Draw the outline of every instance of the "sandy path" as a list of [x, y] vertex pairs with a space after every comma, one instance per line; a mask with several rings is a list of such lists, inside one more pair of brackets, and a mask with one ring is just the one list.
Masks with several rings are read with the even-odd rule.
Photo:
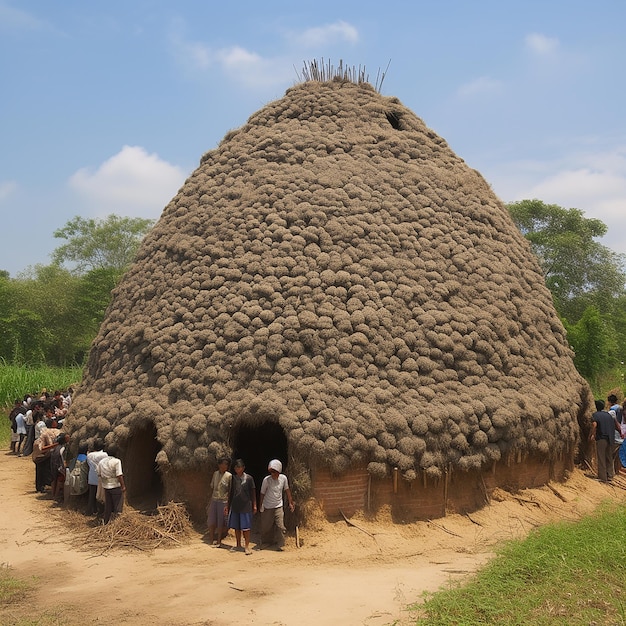
[[[250, 556], [209, 547], [197, 533], [188, 545], [173, 549], [160, 549], [150, 553], [109, 551], [102, 556], [72, 548], [73, 539], [63, 527], [65, 514], [46, 498], [34, 492], [34, 468], [30, 459], [20, 459], [0, 451], [0, 562], [9, 566], [17, 577], [35, 574], [42, 583], [53, 580], [56, 593], [33, 593], [25, 608], [0, 608], [0, 623], [9, 623], [17, 616], [52, 612], [63, 624], [149, 624], [153, 626], [200, 624], [222, 626], [233, 624], [293, 625], [360, 624], [368, 626], [409, 622], [406, 606], [419, 598], [422, 593], [472, 572], [489, 558], [495, 541], [522, 536], [534, 527], [554, 519], [574, 519], [594, 509], [604, 498], [623, 499], [626, 491], [619, 487], [606, 487], [576, 471], [566, 485], [554, 485], [565, 502], [547, 487], [515, 494], [499, 493], [491, 506], [467, 516], [452, 515], [434, 522], [397, 526], [380, 519], [374, 522], [362, 518], [354, 519], [360, 529], [342, 522], [322, 524], [321, 531], [302, 530], [303, 547], [297, 549], [290, 538], [285, 552], [256, 551]], [[59, 598], [66, 600], [60, 609]]]

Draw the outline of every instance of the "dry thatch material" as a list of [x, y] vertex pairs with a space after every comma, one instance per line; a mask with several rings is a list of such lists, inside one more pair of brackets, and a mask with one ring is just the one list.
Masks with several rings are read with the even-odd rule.
[[535, 258], [490, 186], [399, 100], [381, 96], [370, 85], [333, 81], [302, 83], [252, 116], [243, 127], [228, 134], [217, 149], [207, 153], [145, 240], [135, 262], [118, 287], [92, 349], [82, 385], [67, 422], [79, 440], [107, 434], [124, 448], [135, 430], [153, 422], [163, 448], [157, 458], [164, 469], [202, 469], [229, 449], [232, 430], [241, 422], [278, 421], [288, 438], [290, 454], [306, 463], [327, 464], [335, 473], [362, 462], [378, 477], [397, 466], [408, 481], [421, 472], [436, 479], [445, 468], [476, 469], [497, 460], [533, 454], [550, 460], [572, 452], [579, 439], [578, 419], [591, 409], [590, 389], [575, 370], [566, 338]]
[[106, 525], [97, 526], [77, 535], [77, 541], [82, 548], [91, 551], [103, 553], [113, 549], [150, 551], [160, 547], [170, 547], [184, 543], [189, 539], [193, 529], [184, 504], [171, 502], [166, 505], [157, 507], [155, 514], [148, 516], [142, 514], [133, 509], [125, 508], [122, 514]]
[[[300, 82], [315, 81], [323, 82], [334, 81], [346, 81], [358, 84], [369, 83], [369, 75], [366, 70], [365, 66], [354, 66], [344, 65], [343, 60], [335, 67], [329, 59], [325, 61], [322, 57], [319, 62], [317, 60], [305, 61], [301, 72], [296, 72]], [[380, 92], [390, 63], [382, 74], [379, 67], [374, 85], [376, 91]]]

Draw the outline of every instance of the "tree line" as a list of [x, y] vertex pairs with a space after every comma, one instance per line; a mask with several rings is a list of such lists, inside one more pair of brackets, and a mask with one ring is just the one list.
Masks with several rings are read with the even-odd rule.
[[104, 219], [85, 219], [77, 216], [53, 233], [54, 237], [66, 241], [53, 251], [50, 265], [35, 265], [13, 279], [6, 271], [0, 271], [0, 360], [15, 365], [52, 365], [65, 366], [83, 363], [110, 301], [111, 292], [132, 260], [143, 237], [153, 225], [153, 220], [111, 215]]
[[586, 218], [581, 210], [574, 208], [568, 209], [534, 199], [520, 201], [507, 205], [514, 222], [529, 242], [537, 257], [552, 295], [555, 307], [567, 331], [568, 340], [575, 353], [574, 362], [578, 371], [587, 379], [594, 391], [599, 391], [604, 378], [615, 372], [615, 377], [621, 384], [624, 370], [623, 362], [626, 351], [626, 326], [625, 255], [616, 253], [597, 240], [608, 232], [606, 225], [598, 219]]
[[[76, 217], [54, 232], [54, 237], [65, 241], [52, 252], [50, 265], [37, 265], [12, 279], [6, 271], [0, 271], [0, 359], [15, 365], [73, 365], [82, 363], [97, 332], [111, 298], [111, 291], [133, 259], [141, 241], [153, 225], [153, 220], [123, 217], [114, 214], [100, 220]], [[580, 209], [568, 209], [534, 199], [510, 203], [507, 207], [514, 222], [528, 241], [540, 264], [557, 311], [568, 333], [568, 339], [575, 353], [575, 366], [596, 390], [601, 377], [612, 371], [623, 371], [623, 356], [626, 352], [626, 292], [625, 256], [612, 251], [598, 241], [608, 230], [601, 220], [586, 218]]]

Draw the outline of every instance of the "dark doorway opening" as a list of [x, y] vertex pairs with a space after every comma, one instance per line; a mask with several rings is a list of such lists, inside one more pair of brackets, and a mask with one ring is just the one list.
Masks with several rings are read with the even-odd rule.
[[235, 430], [233, 441], [233, 460], [240, 458], [244, 460], [246, 467], [246, 472], [254, 478], [258, 496], [263, 478], [268, 474], [267, 469], [268, 464], [273, 458], [282, 461], [284, 473], [286, 469], [288, 460], [288, 442], [284, 431], [278, 423], [269, 421], [259, 424], [251, 425], [241, 422]]
[[127, 496], [129, 503], [142, 510], [149, 511], [154, 510], [161, 502], [163, 495], [163, 485], [161, 473], [155, 458], [162, 447], [157, 438], [156, 426], [151, 422], [132, 431], [126, 449], [123, 470], [127, 488]]

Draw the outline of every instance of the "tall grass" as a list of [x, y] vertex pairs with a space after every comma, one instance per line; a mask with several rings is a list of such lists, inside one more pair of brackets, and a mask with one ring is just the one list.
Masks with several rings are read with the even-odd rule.
[[22, 399], [25, 394], [34, 394], [39, 395], [44, 387], [49, 391], [64, 390], [80, 381], [82, 374], [82, 367], [77, 366], [69, 367], [38, 366], [34, 367], [26, 366], [22, 367], [4, 364], [0, 363], [0, 411], [4, 412], [5, 416], [0, 415], [0, 445], [5, 446], [10, 439], [9, 422], [6, 418], [15, 399]]
[[567, 626], [609, 625], [626, 624], [625, 606], [626, 602], [622, 592], [626, 554], [626, 510], [622, 505], [610, 508], [607, 504], [596, 514], [575, 523], [560, 523], [541, 528], [524, 540], [508, 543], [499, 551], [498, 556], [485, 567], [467, 584], [431, 594], [422, 607], [414, 607], [423, 616], [415, 623], [422, 626], [436, 626], [505, 624], [509, 626]]

